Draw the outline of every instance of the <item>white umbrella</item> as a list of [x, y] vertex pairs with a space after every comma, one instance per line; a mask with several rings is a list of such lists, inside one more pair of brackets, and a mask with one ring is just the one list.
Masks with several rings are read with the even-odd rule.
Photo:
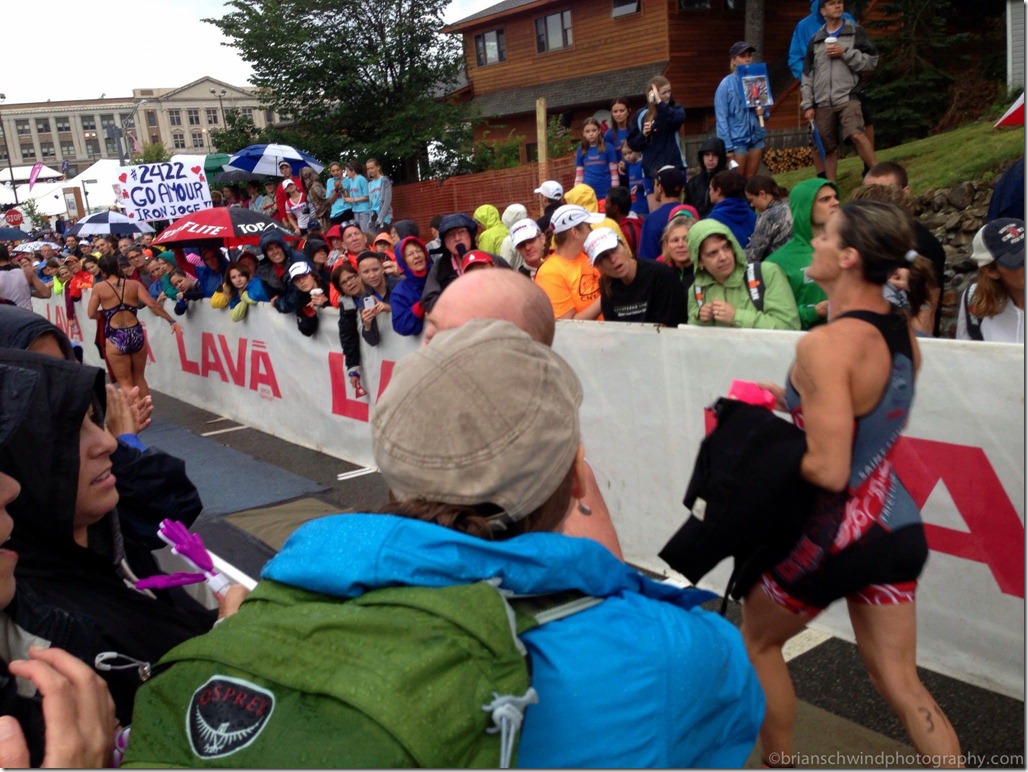
[[12, 250], [13, 253], [26, 252], [35, 252], [40, 250], [43, 246], [48, 245], [56, 250], [60, 250], [60, 246], [52, 242], [46, 241], [34, 241], [25, 243], [19, 245]]

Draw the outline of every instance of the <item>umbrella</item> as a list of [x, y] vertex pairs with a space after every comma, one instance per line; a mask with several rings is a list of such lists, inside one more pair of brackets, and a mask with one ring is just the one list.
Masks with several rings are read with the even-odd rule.
[[41, 249], [43, 246], [48, 245], [57, 250], [61, 249], [59, 245], [55, 243], [47, 241], [33, 241], [17, 245], [12, 251], [13, 253], [26, 252], [35, 252]]
[[216, 184], [224, 184], [241, 182], [253, 180], [262, 180], [266, 176], [240, 170], [229, 170], [216, 175], [210, 181]]
[[208, 177], [221, 171], [225, 164], [227, 164], [231, 156], [226, 153], [214, 153], [212, 154], [207, 154], [204, 161], [204, 171]]
[[0, 227], [0, 241], [5, 241], [22, 240], [28, 237], [28, 234], [20, 228], [3, 226], [5, 227]]
[[114, 233], [126, 234], [133, 233], [153, 233], [154, 229], [145, 222], [140, 222], [114, 211], [104, 211], [81, 219], [67, 231], [66, 235], [82, 236], [87, 235], [102, 235]]
[[278, 167], [281, 162], [288, 162], [294, 175], [298, 173], [305, 166], [309, 166], [319, 173], [324, 169], [324, 165], [311, 156], [288, 145], [280, 144], [262, 144], [250, 146], [239, 151], [231, 157], [226, 166], [235, 169], [271, 176], [280, 176]]
[[994, 128], [1002, 126], [1024, 126], [1024, 103], [1025, 97], [1023, 92], [1014, 103], [995, 124]]
[[296, 238], [296, 236], [282, 229], [276, 221], [260, 213], [241, 207], [214, 207], [188, 214], [169, 225], [153, 242], [159, 245], [177, 243], [216, 240], [226, 247], [259, 244], [261, 235], [269, 228], [276, 228], [282, 230], [282, 236]]

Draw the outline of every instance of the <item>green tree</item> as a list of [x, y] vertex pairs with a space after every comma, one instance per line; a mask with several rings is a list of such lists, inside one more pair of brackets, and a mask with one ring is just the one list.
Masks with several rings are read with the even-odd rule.
[[166, 162], [170, 159], [170, 155], [164, 144], [160, 143], [145, 143], [142, 147], [142, 153], [133, 153], [130, 160], [133, 164]]
[[949, 100], [949, 88], [954, 78], [944, 67], [950, 66], [954, 57], [953, 47], [967, 38], [964, 33], [950, 34], [946, 26], [952, 18], [953, 7], [949, 0], [890, 0], [879, 6], [880, 18], [867, 21], [867, 28], [871, 32], [880, 56], [878, 65], [865, 87], [874, 112], [876, 145], [886, 147], [927, 136], [946, 110]]
[[20, 207], [25, 215], [35, 227], [44, 227], [48, 225], [49, 221], [49, 217], [42, 213], [33, 199], [28, 199], [21, 203]]
[[230, 109], [225, 112], [225, 129], [213, 129], [210, 134], [212, 144], [222, 152], [233, 153], [252, 144], [263, 144], [271, 141], [268, 137], [269, 128], [262, 130], [257, 127], [252, 119], [246, 116], [239, 109]]
[[562, 124], [561, 120], [558, 116], [554, 116], [549, 119], [547, 126], [547, 150], [549, 158], [554, 159], [563, 157], [573, 152], [579, 143], [570, 130]]
[[427, 145], [465, 122], [465, 106], [442, 98], [456, 87], [464, 63], [460, 36], [440, 34], [442, 13], [449, 0], [265, 0], [259, 4], [245, 0], [230, 0], [225, 17], [205, 20], [219, 27], [253, 69], [253, 84], [272, 108], [292, 122], [281, 134], [295, 136], [301, 148], [326, 161], [344, 156], [362, 158], [373, 153], [398, 180], [415, 178], [428, 162]]

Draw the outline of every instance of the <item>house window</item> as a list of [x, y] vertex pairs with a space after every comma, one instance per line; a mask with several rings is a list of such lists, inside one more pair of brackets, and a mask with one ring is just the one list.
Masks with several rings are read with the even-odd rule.
[[149, 109], [146, 113], [146, 118], [147, 126], [151, 128], [158, 126], [157, 119], [157, 112]]
[[253, 122], [253, 108], [247, 108], [242, 108], [241, 112], [244, 117]]
[[60, 132], [71, 132], [70, 119], [67, 115], [62, 117], [58, 117], [55, 119], [57, 131]]
[[679, 10], [709, 10], [711, 6], [710, 4], [710, 0], [679, 0], [678, 3]]
[[114, 126], [115, 124], [114, 118], [113, 114], [103, 114], [100, 116], [101, 126], [103, 127]]
[[613, 9], [612, 14], [613, 18], [617, 18], [634, 13], [640, 12], [640, 0], [613, 0]]
[[175, 149], [186, 149], [186, 143], [184, 135], [180, 132], [176, 132], [173, 136], [173, 145]]
[[88, 139], [86, 142], [86, 147], [88, 155], [91, 159], [95, 157], [100, 155], [100, 146], [98, 140], [94, 139]]
[[4, 160], [4, 161], [8, 160], [8, 153], [6, 149], [0, 144], [0, 160]]
[[175, 126], [182, 126], [181, 117], [181, 110], [169, 110], [168, 113], [169, 121], [170, 125]]
[[192, 134], [192, 148], [204, 148], [204, 140], [202, 132], [194, 131]]
[[269, 110], [264, 111], [265, 123], [270, 126], [274, 123], [274, 112]]
[[34, 146], [28, 145], [20, 145], [20, 151], [23, 159], [27, 160], [31, 159], [35, 159], [36, 155]]
[[105, 145], [106, 151], [108, 155], [114, 155], [118, 153], [117, 140], [108, 136], [105, 140]]
[[206, 108], [206, 120], [209, 125], [218, 125], [219, 123], [218, 110], [215, 108]]
[[66, 141], [61, 141], [61, 155], [67, 158], [72, 158], [76, 156], [76, 150], [73, 142]]
[[538, 161], [538, 143], [525, 143], [525, 163], [533, 163]]
[[50, 123], [49, 118], [37, 118], [36, 121], [37, 132], [41, 134], [47, 133], [51, 133], [51, 127]]
[[81, 120], [82, 129], [85, 131], [96, 131], [96, 125], [95, 116], [81, 116], [80, 120]]
[[188, 109], [187, 112], [188, 122], [190, 126], [196, 125], [196, 126], [200, 125], [200, 120], [199, 109]]
[[537, 52], [540, 53], [567, 48], [573, 45], [571, 25], [571, 11], [567, 10], [541, 18], [536, 20], [536, 30]]
[[504, 34], [504, 30], [495, 30], [475, 36], [476, 62], [479, 67], [506, 61], [506, 54]]
[[16, 125], [16, 135], [31, 135], [31, 129], [29, 120], [25, 119], [16, 119], [15, 123]]
[[52, 142], [40, 142], [40, 148], [42, 157], [47, 158], [52, 158], [56, 156], [55, 147]]

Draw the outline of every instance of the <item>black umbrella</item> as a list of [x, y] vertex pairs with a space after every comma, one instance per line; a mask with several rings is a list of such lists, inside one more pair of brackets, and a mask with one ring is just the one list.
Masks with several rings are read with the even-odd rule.
[[121, 234], [142, 233], [153, 233], [154, 229], [145, 222], [138, 222], [133, 219], [114, 211], [108, 210], [81, 219], [67, 231], [65, 235], [103, 235], [115, 233]]
[[223, 172], [212, 178], [211, 182], [217, 184], [224, 184], [242, 182], [254, 180], [260, 180], [264, 179], [265, 175], [255, 174], [250, 172], [239, 170], [230, 170], [232, 171]]

